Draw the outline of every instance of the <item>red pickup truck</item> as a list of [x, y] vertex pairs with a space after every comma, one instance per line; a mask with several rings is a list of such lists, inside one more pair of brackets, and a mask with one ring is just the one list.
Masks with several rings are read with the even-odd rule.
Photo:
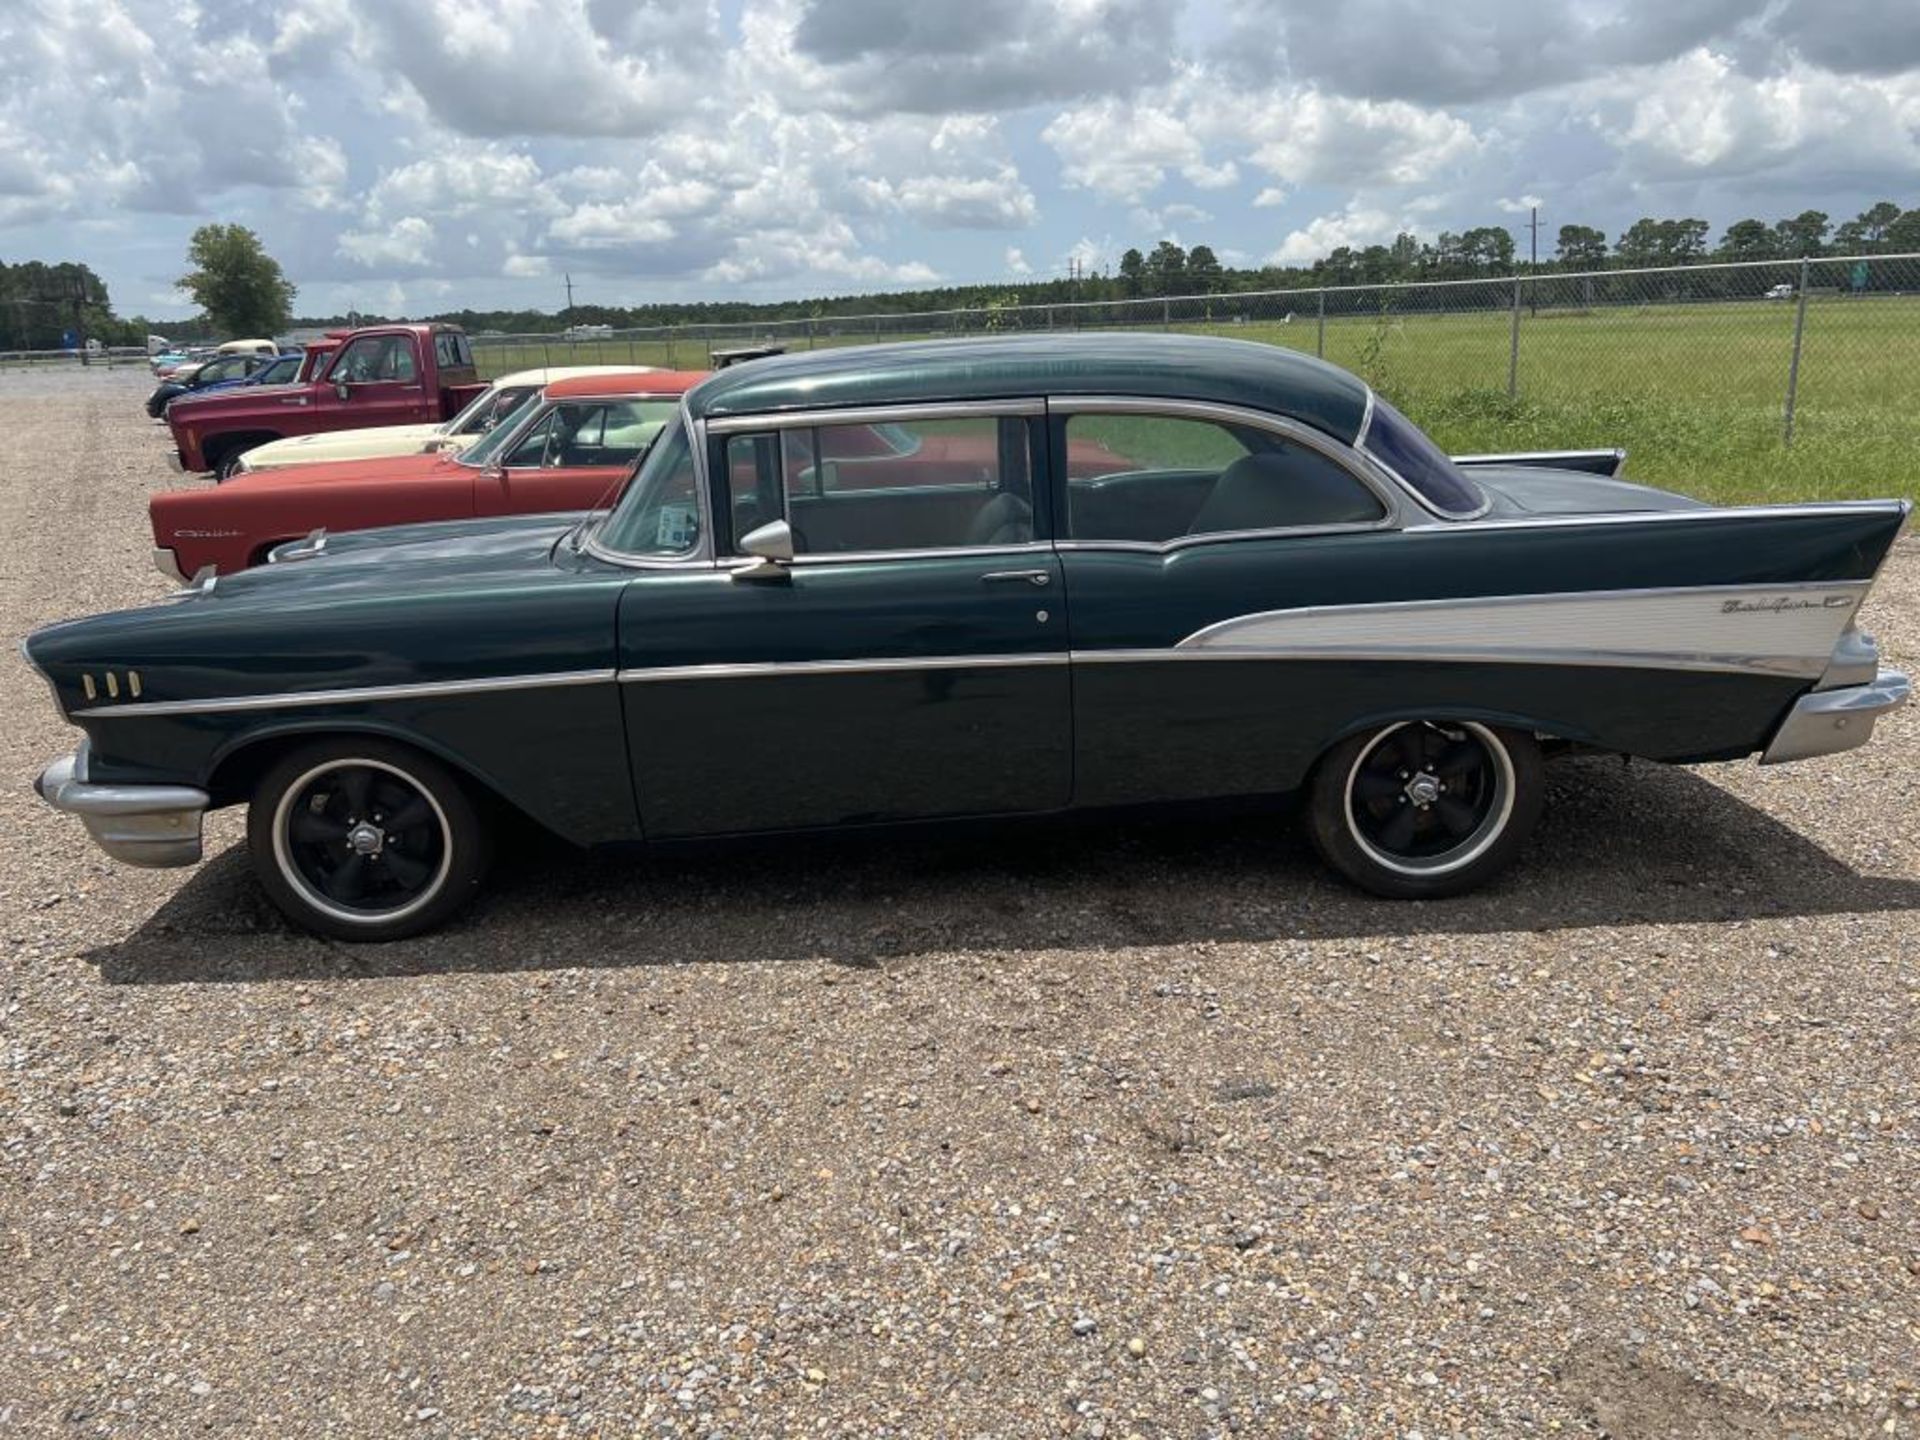
[[484, 388], [478, 381], [469, 340], [460, 327], [438, 324], [372, 326], [341, 335], [330, 365], [319, 377], [291, 386], [221, 392], [169, 406], [167, 418], [177, 449], [172, 461], [182, 472], [210, 471], [225, 480], [242, 452], [272, 440], [317, 432], [398, 424], [435, 423], [451, 417]]
[[221, 485], [157, 493], [149, 506], [158, 569], [179, 581], [209, 566], [225, 575], [263, 562], [274, 547], [319, 529], [338, 532], [429, 521], [509, 514], [585, 510], [609, 502], [660, 429], [677, 413], [682, 395], [704, 377], [704, 372], [627, 371], [557, 380], [524, 401], [466, 451], [340, 461], [239, 474]]

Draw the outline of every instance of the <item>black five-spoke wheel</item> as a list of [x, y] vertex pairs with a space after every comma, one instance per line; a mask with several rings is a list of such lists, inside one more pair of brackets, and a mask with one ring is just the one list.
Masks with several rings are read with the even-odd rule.
[[310, 745], [282, 760], [261, 780], [249, 816], [249, 839], [262, 884], [290, 918], [308, 928], [346, 939], [392, 939], [431, 927], [464, 902], [477, 883], [484, 864], [484, 837], [474, 809], [460, 784], [442, 765], [385, 741], [363, 740]]
[[1330, 863], [1361, 886], [1382, 894], [1405, 897], [1438, 896], [1472, 888], [1508, 864], [1537, 818], [1542, 796], [1540, 756], [1532, 737], [1474, 722], [1412, 721], [1389, 725], [1343, 742], [1323, 759], [1309, 787], [1309, 824], [1317, 846]]

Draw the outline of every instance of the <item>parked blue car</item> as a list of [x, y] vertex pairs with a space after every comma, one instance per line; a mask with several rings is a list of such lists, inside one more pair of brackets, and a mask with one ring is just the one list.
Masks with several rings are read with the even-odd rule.
[[183, 394], [198, 394], [254, 385], [291, 383], [296, 379], [305, 352], [292, 350], [273, 357], [238, 355], [220, 357], [205, 363], [185, 377], [166, 380], [157, 385], [145, 404], [150, 418], [161, 419], [172, 400]]

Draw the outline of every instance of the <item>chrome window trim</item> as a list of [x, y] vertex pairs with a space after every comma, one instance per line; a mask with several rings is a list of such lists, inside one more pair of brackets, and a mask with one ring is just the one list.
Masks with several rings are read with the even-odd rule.
[[622, 684], [699, 679], [730, 679], [812, 674], [829, 675], [959, 669], [995, 669], [1066, 666], [1071, 656], [1063, 650], [1025, 654], [1000, 654], [890, 657], [796, 661], [743, 662], [623, 668], [617, 675]]
[[126, 704], [93, 706], [73, 712], [77, 716], [96, 718], [144, 717], [267, 710], [455, 696], [605, 683], [614, 680], [617, 671], [608, 668], [450, 681], [411, 682], [387, 685], [184, 700], [139, 701]]
[[916, 419], [929, 420], [1010, 416], [1041, 416], [1047, 412], [1048, 400], [1034, 397], [1009, 397], [1004, 399], [969, 401], [935, 401], [868, 406], [844, 406], [814, 410], [801, 409], [704, 417], [708, 433], [716, 436], [805, 427], [862, 424], [906, 423]]
[[1368, 385], [1365, 390], [1365, 398], [1362, 418], [1354, 439], [1352, 443], [1355, 450], [1364, 452], [1365, 442], [1372, 428], [1376, 407], [1376, 395], [1372, 386]]
[[[1055, 543], [1062, 549], [1117, 549], [1164, 552], [1196, 544], [1233, 540], [1368, 532], [1407, 528], [1397, 475], [1388, 484], [1378, 471], [1392, 476], [1366, 453], [1304, 423], [1267, 412], [1214, 402], [1131, 396], [1072, 396], [1049, 398], [1049, 412], [1066, 418], [1087, 413], [1148, 414], [1235, 424], [1263, 430], [1315, 450], [1351, 476], [1380, 502], [1385, 512], [1380, 520], [1347, 524], [1284, 527], [1175, 537], [1163, 542], [1075, 540], [1070, 533]], [[1072, 515], [1067, 515], [1065, 528], [1070, 532]]]
[[[797, 554], [792, 561], [783, 562], [783, 568], [806, 569], [853, 563], [871, 563], [896, 560], [987, 559], [1024, 554], [1048, 555], [1056, 548], [1051, 542], [1037, 540], [1001, 546], [967, 546], [812, 554]], [[730, 555], [717, 560], [716, 565], [721, 572], [730, 574], [736, 570], [753, 568], [761, 562], [747, 556]]]
[[[620, 568], [675, 571], [715, 569], [714, 531], [707, 458], [707, 434], [705, 422], [694, 418], [684, 395], [679, 406], [679, 418], [688, 429], [695, 474], [696, 504], [700, 527], [697, 543], [687, 554], [676, 556], [647, 556], [613, 549], [599, 543], [599, 534], [618, 507], [618, 503], [602, 514], [581, 545], [581, 552]], [[651, 445], [635, 464], [641, 466], [652, 451]], [[638, 470], [626, 483], [630, 486]]]

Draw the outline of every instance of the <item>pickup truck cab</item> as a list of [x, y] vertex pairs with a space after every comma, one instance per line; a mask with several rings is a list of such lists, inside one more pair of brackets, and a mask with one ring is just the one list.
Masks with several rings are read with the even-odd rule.
[[275, 547], [323, 529], [330, 535], [385, 526], [514, 514], [594, 509], [611, 500], [662, 427], [677, 415], [681, 399], [706, 373], [629, 370], [553, 382], [472, 445], [460, 451], [339, 462], [236, 475], [218, 486], [158, 493], [149, 501], [157, 567], [172, 579], [183, 579], [209, 568], [223, 576], [261, 563]]
[[345, 460], [374, 459], [466, 448], [506, 420], [553, 382], [574, 378], [643, 372], [655, 367], [600, 365], [534, 368], [499, 377], [454, 418], [439, 425], [397, 425], [303, 435], [272, 442], [245, 452], [234, 467], [235, 473], [248, 473]]
[[212, 472], [224, 478], [246, 450], [288, 436], [364, 427], [441, 422], [455, 415], [481, 390], [467, 337], [459, 327], [439, 324], [378, 325], [346, 333], [323, 376], [294, 387], [213, 395], [192, 406], [169, 407], [168, 418], [176, 446], [173, 464], [185, 472]]

